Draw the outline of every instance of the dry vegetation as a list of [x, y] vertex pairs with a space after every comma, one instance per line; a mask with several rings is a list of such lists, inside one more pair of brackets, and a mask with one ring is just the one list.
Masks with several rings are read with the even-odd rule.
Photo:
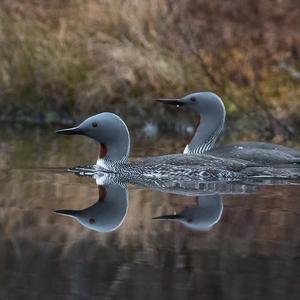
[[44, 112], [54, 112], [60, 116], [81, 116], [108, 109], [119, 113], [124, 107], [142, 117], [146, 111], [153, 114], [156, 109], [151, 104], [151, 98], [180, 96], [193, 91], [212, 90], [222, 96], [233, 119], [244, 117], [255, 119], [254, 129], [263, 135], [267, 132], [270, 139], [280, 136], [290, 137], [297, 134], [300, 123], [299, 111], [300, 107], [300, 64], [300, 4], [291, 0], [218, 1], [164, 0], [141, 1], [135, 0], [91, 0], [87, 1], [73, 0], [63, 1], [29, 0], [15, 1], [3, 0], [0, 9], [0, 104], [3, 115], [28, 115], [50, 117]]

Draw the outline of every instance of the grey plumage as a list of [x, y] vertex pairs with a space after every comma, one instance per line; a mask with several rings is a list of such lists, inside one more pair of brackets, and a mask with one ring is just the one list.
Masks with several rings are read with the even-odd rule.
[[242, 142], [231, 145], [223, 146], [209, 151], [209, 154], [217, 156], [221, 156], [225, 158], [234, 158], [246, 160], [253, 162], [270, 165], [278, 164], [300, 164], [300, 152], [296, 150], [283, 146], [274, 144], [259, 142]]
[[230, 159], [241, 159], [263, 165], [272, 165], [272, 166], [284, 164], [300, 164], [300, 151], [288, 148], [280, 145], [258, 142], [244, 142], [225, 146], [213, 149], [215, 142], [223, 130], [226, 113], [224, 105], [220, 97], [213, 93], [207, 92], [200, 92], [188, 95], [180, 99], [163, 99], [157, 100], [161, 103], [182, 106], [187, 108], [199, 114], [200, 118], [200, 123], [197, 127], [194, 135], [191, 141], [185, 148], [184, 153], [194, 153], [198, 154], [203, 153], [208, 153], [212, 155]]
[[226, 113], [225, 107], [220, 97], [213, 93], [209, 92], [201, 92], [199, 93], [194, 93], [186, 96], [180, 99], [159, 99], [156, 101], [169, 105], [175, 105], [179, 107], [184, 107], [195, 111], [199, 114], [200, 118], [199, 123], [196, 129], [193, 137], [190, 143], [184, 148], [184, 153], [189, 154], [198, 154], [203, 153], [211, 149], [214, 145], [218, 137], [222, 131], [224, 126], [225, 119]]
[[[260, 176], [277, 177], [275, 168], [269, 168], [267, 173], [264, 173], [263, 166], [260, 162], [245, 160], [234, 157], [213, 156], [208, 151], [204, 154], [178, 154], [150, 157], [132, 162], [128, 162], [128, 158], [130, 149], [130, 139], [129, 132], [126, 125], [121, 118], [112, 113], [106, 112], [90, 117], [74, 128], [59, 130], [58, 133], [77, 134], [85, 135], [94, 139], [100, 144], [99, 158], [94, 168], [99, 171], [110, 173], [119, 173], [128, 180], [134, 179], [138, 180], [159, 179], [173, 180], [171, 179], [212, 181], [219, 180], [241, 180], [248, 176]], [[255, 167], [259, 168], [259, 173], [255, 173]], [[292, 172], [293, 177], [298, 176], [296, 172]], [[248, 168], [251, 168], [252, 172], [246, 173]], [[285, 173], [281, 172], [280, 177], [282, 179]], [[286, 173], [288, 177], [292, 174]]]

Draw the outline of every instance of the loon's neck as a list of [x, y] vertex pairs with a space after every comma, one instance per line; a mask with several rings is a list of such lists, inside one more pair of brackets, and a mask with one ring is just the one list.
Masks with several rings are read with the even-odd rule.
[[[98, 158], [96, 164], [100, 169], [103, 169], [107, 171], [111, 171], [113, 172], [118, 170], [128, 161], [128, 157], [130, 149], [129, 142], [126, 146], [118, 148], [116, 148], [120, 151], [118, 152], [113, 151], [114, 147], [118, 146], [108, 146], [102, 143], [100, 145], [100, 149]], [[121, 150], [126, 148], [127, 149], [123, 154]], [[111, 147], [113, 148], [110, 152]]]
[[215, 110], [200, 114], [198, 111], [199, 117], [199, 125], [196, 127], [194, 135], [192, 138], [190, 143], [185, 147], [184, 152], [186, 154], [197, 154], [205, 152], [213, 148], [216, 141], [222, 131], [224, 126], [226, 113], [224, 105], [219, 106]]
[[99, 157], [96, 162], [96, 167], [102, 170], [110, 172], [115, 172], [119, 170], [126, 164], [127, 160], [121, 161], [113, 161], [108, 159], [104, 159]]
[[98, 167], [104, 169], [108, 171], [115, 171], [117, 170], [128, 161], [130, 150], [130, 135], [127, 127], [124, 122], [120, 125], [115, 127], [112, 134], [106, 137], [105, 142], [100, 142], [100, 148], [98, 158], [96, 164]]

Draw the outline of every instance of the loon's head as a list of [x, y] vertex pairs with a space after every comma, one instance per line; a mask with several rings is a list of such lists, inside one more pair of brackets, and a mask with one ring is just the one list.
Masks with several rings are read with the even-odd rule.
[[91, 206], [87, 208], [80, 210], [57, 210], [53, 212], [64, 216], [71, 217], [77, 220], [80, 224], [89, 229], [99, 232], [110, 232], [115, 230], [120, 227], [124, 220], [127, 212], [128, 202], [127, 189], [122, 186], [115, 184], [110, 184], [108, 185], [98, 186], [99, 194], [99, 198], [97, 202]]
[[97, 141], [100, 145], [99, 157], [97, 161], [97, 165], [101, 165], [103, 167], [107, 167], [110, 163], [123, 162], [127, 161], [129, 155], [130, 149], [130, 137], [128, 129], [126, 125], [122, 119], [118, 116], [112, 113], [106, 112], [92, 116], [88, 118], [76, 127], [58, 130], [57, 133], [61, 134], [65, 134], [74, 135], [74, 134], [83, 135], [90, 137]]
[[158, 102], [169, 105], [174, 105], [178, 107], [184, 107], [189, 109], [198, 113], [198, 124], [197, 126], [190, 144], [186, 146], [184, 153], [202, 153], [212, 148], [217, 138], [223, 129], [225, 120], [226, 112], [224, 104], [220, 97], [215, 94], [211, 92], [199, 92], [190, 94], [179, 99], [157, 99]]
[[187, 207], [180, 212], [168, 215], [164, 215], [152, 218], [159, 220], [176, 221], [181, 223], [185, 226], [191, 229], [201, 231], [207, 231], [211, 230], [214, 225], [219, 221], [222, 214], [223, 208], [223, 203], [221, 195], [206, 195], [198, 198], [198, 205], [190, 207]]
[[176, 99], [157, 99], [158, 102], [169, 105], [174, 105], [178, 107], [185, 107], [196, 112], [201, 115], [212, 114], [218, 113], [219, 114], [225, 114], [225, 108], [223, 102], [219, 96], [211, 92], [198, 92], [187, 95], [182, 98]]

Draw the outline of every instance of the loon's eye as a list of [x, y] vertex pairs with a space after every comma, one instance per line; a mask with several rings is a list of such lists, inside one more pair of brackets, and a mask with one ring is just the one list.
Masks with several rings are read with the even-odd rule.
[[90, 218], [89, 221], [90, 224], [94, 224], [95, 223], [95, 219], [94, 218]]
[[190, 99], [193, 103], [194, 101], [195, 103], [196, 99], [195, 97], [191, 97]]
[[187, 221], [189, 223], [190, 223], [194, 220], [192, 218], [188, 218]]
[[94, 128], [98, 126], [97, 122], [93, 122], [92, 124], [92, 128], [93, 126]]

